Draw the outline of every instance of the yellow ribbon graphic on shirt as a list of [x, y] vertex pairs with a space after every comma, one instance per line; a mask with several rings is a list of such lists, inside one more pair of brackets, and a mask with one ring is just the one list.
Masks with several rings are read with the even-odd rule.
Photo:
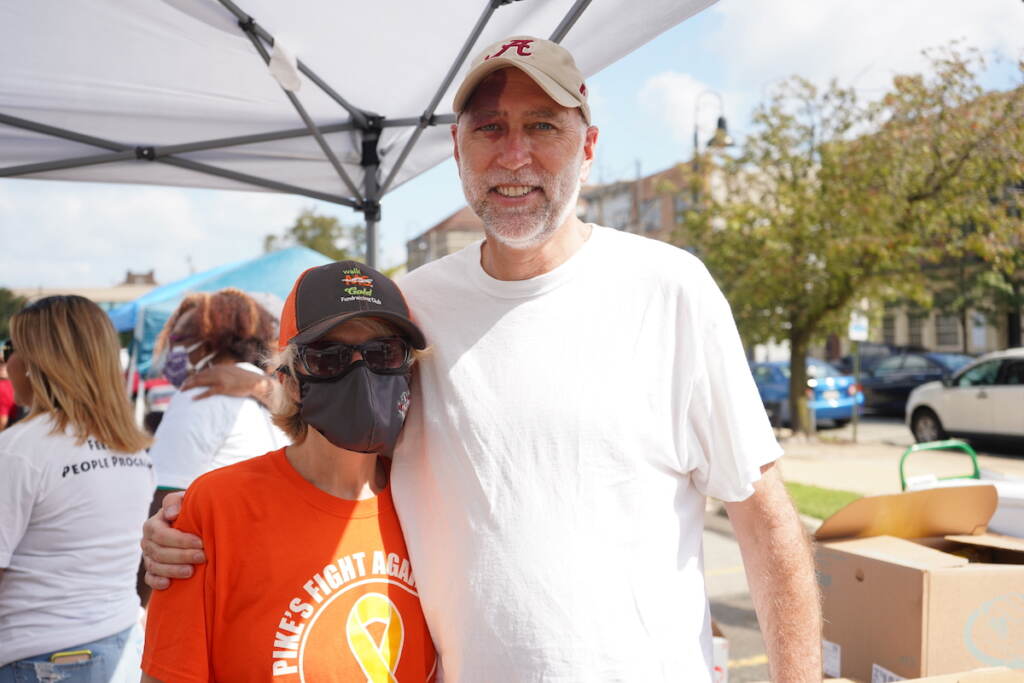
[[[385, 595], [378, 593], [368, 593], [357, 600], [348, 614], [346, 630], [348, 644], [356, 659], [367, 678], [368, 683], [397, 683], [395, 676], [403, 644], [404, 630], [401, 616], [393, 602]], [[384, 624], [384, 630], [379, 644], [369, 631], [369, 626], [376, 623]]]

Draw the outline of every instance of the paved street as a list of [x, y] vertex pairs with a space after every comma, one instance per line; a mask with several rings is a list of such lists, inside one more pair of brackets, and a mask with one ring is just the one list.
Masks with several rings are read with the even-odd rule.
[[710, 511], [706, 516], [704, 541], [705, 573], [711, 604], [712, 616], [729, 640], [730, 652], [729, 681], [763, 681], [768, 679], [768, 670], [764, 647], [748, 589], [739, 550], [734, 538], [727, 518]]
[[[900, 419], [866, 416], [859, 425], [856, 444], [852, 440], [852, 426], [822, 429], [816, 440], [804, 441], [783, 430], [778, 434], [787, 453], [780, 464], [785, 479], [824, 487], [850, 490], [869, 495], [900, 492], [898, 464], [903, 451], [913, 443], [912, 435]], [[734, 682], [767, 681], [768, 671], [764, 648], [743, 571], [740, 554], [727, 518], [715, 511], [706, 514], [704, 542], [705, 572], [711, 604], [712, 615], [730, 642], [729, 681]], [[941, 476], [965, 473], [969, 470], [969, 463], [964, 455], [937, 453], [918, 453], [908, 459], [908, 475], [933, 472]], [[1015, 451], [999, 444], [983, 444], [977, 448], [981, 467], [1024, 478], [1024, 449]]]

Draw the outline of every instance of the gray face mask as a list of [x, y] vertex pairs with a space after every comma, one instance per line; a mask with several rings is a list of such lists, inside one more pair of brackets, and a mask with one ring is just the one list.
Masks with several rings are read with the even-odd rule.
[[337, 447], [356, 452], [391, 455], [404, 423], [410, 403], [409, 375], [377, 374], [371, 371], [364, 361], [354, 362], [338, 379], [316, 381], [300, 375], [300, 413], [304, 421], [318, 431]]

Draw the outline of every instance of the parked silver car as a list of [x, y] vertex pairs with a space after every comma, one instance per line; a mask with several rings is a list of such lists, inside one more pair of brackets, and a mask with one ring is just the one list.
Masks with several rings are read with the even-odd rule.
[[985, 354], [946, 380], [927, 383], [912, 390], [907, 403], [906, 420], [909, 428], [918, 442], [939, 440], [950, 436], [1024, 439], [1024, 347]]

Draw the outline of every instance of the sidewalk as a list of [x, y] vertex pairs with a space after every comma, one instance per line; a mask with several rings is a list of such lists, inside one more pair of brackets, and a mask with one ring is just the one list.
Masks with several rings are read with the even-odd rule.
[[[898, 425], [894, 423], [876, 425], [864, 424], [857, 443], [851, 443], [847, 429], [842, 433], [823, 432], [814, 440], [807, 440], [784, 433], [779, 438], [786, 454], [779, 463], [784, 480], [828, 488], [845, 490], [867, 495], [899, 493], [899, 463], [902, 453], [914, 442], [908, 433], [904, 436], [895, 436]], [[907, 476], [933, 473], [941, 477], [968, 474], [971, 470], [969, 458], [960, 452], [917, 452], [907, 459]], [[979, 467], [1012, 476], [1024, 478], [1024, 455], [994, 454], [978, 451]]]

